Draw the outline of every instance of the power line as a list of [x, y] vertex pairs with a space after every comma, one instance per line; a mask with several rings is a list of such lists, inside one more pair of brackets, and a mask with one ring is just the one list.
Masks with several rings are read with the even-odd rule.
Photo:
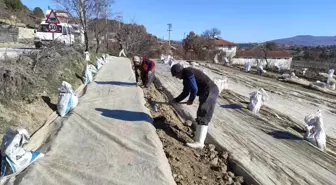
[[172, 29], [170, 28], [172, 28], [172, 24], [170, 22], [168, 25], [168, 31], [167, 29], [168, 33], [168, 38], [169, 44], [170, 46], [170, 37]]

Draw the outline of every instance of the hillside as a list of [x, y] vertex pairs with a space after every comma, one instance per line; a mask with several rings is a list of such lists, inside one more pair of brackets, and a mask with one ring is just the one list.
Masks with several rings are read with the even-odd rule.
[[42, 17], [43, 17], [43, 13], [42, 11], [42, 16], [41, 18], [41, 14], [37, 15], [31, 10], [26, 6], [19, 1], [20, 0], [16, 0], [14, 1], [19, 3], [19, 6], [14, 7], [6, 6], [5, 0], [0, 0], [0, 24], [3, 23], [18, 26], [20, 26], [32, 28], [36, 28], [40, 22]]
[[300, 35], [298, 36], [274, 40], [270, 41], [273, 42], [275, 42], [279, 44], [287, 44], [298, 45], [307, 46], [332, 45], [336, 45], [336, 36], [318, 36], [304, 35]]

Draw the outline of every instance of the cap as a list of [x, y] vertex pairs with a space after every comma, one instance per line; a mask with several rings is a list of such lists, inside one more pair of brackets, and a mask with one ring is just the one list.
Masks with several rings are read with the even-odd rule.
[[183, 70], [183, 66], [179, 64], [176, 64], [171, 67], [171, 72], [172, 76], [176, 76], [176, 74], [181, 72]]
[[134, 56], [133, 59], [134, 62], [140, 62], [140, 57], [138, 56]]

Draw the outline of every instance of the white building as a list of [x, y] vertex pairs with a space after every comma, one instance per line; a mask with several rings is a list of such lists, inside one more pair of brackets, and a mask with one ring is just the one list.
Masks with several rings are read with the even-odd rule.
[[226, 53], [226, 57], [231, 58], [235, 56], [236, 54], [237, 49], [237, 45], [235, 43], [224, 40], [223, 39], [215, 38], [216, 40], [216, 44], [218, 49], [221, 50]]
[[[249, 62], [252, 66], [257, 66], [257, 62], [259, 61], [263, 63], [263, 66], [266, 66], [265, 54], [263, 51], [253, 50], [245, 51], [239, 50], [236, 52], [236, 56], [232, 59], [232, 64], [244, 65]], [[266, 53], [267, 59], [268, 64], [269, 62], [269, 67], [273, 67], [277, 66], [281, 68], [282, 69], [290, 69], [292, 61], [292, 57], [289, 52], [285, 51], [269, 51]]]

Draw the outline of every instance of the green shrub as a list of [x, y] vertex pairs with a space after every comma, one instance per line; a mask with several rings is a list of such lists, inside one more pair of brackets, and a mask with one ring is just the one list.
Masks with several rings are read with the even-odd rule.
[[23, 4], [22, 4], [21, 0], [6, 0], [4, 1], [7, 8], [10, 8], [14, 10], [21, 10], [23, 8]]
[[39, 7], [35, 7], [37, 8], [34, 8], [33, 12], [36, 17], [42, 17], [40, 18], [44, 17], [44, 14], [41, 8]]

